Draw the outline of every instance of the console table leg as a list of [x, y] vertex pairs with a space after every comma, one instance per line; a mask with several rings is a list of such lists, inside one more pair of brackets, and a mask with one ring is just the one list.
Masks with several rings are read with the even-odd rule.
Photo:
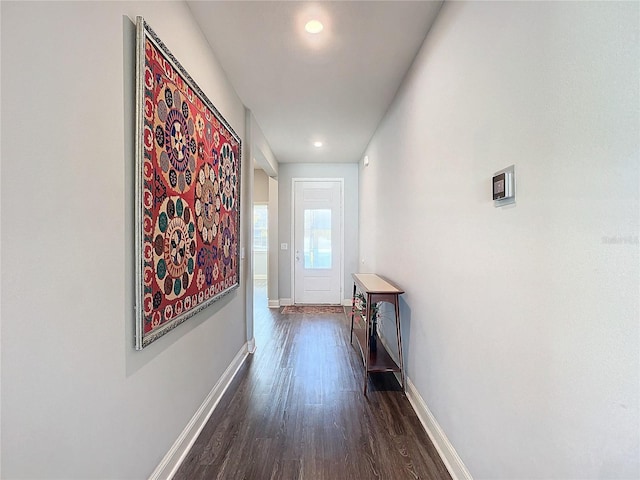
[[371, 319], [370, 317], [372, 312], [371, 301], [371, 295], [367, 294], [365, 313], [365, 320], [364, 324], [365, 328], [366, 347], [364, 355], [365, 359], [364, 386], [364, 395], [366, 396], [367, 391], [368, 379], [369, 368], [370, 350], [370, 339], [369, 330]]
[[368, 373], [369, 372], [365, 371], [364, 376], [364, 389], [363, 391], [364, 393], [365, 398], [367, 394], [368, 378]]
[[351, 321], [350, 344], [354, 343], [353, 342], [353, 336], [354, 322], [355, 310], [356, 290], [356, 285], [354, 282], [352, 300]]
[[397, 295], [394, 302], [395, 310], [396, 323], [397, 337], [398, 347], [399, 361], [401, 384], [403, 391], [405, 391], [405, 375], [403, 363], [403, 354], [402, 347], [401, 330], [399, 306], [398, 296]]

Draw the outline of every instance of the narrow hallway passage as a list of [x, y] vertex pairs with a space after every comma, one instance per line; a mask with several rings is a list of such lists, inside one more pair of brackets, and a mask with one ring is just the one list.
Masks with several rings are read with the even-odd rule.
[[268, 308], [264, 281], [255, 284], [255, 333], [257, 352], [248, 358], [214, 412], [174, 478], [178, 480], [219, 479], [294, 479], [317, 480], [370, 479], [450, 479], [449, 474], [392, 374], [380, 374], [370, 376], [368, 398], [362, 394], [363, 369], [359, 355], [349, 344], [347, 317], [342, 314], [283, 314]]

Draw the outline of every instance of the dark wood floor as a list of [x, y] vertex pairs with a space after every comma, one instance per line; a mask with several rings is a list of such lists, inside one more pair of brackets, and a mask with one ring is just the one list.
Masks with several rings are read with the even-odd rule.
[[317, 315], [295, 314], [283, 315], [276, 309], [267, 309], [264, 288], [256, 287], [255, 321], [256, 353], [248, 358], [214, 412], [175, 476], [174, 480], [223, 479], [246, 479], [250, 480], [277, 479], [332, 480], [361, 479], [451, 479], [393, 374], [370, 374], [368, 397], [363, 396], [363, 369], [360, 356], [350, 344], [347, 319], [341, 314]]

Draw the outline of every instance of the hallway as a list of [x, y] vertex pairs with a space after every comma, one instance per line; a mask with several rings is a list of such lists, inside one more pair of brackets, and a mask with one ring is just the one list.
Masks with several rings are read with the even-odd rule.
[[256, 283], [254, 300], [256, 353], [248, 358], [211, 417], [175, 476], [176, 480], [213, 479], [375, 479], [450, 479], [449, 475], [405, 396], [390, 373], [370, 377], [368, 399], [362, 395], [362, 364], [356, 350], [349, 346], [347, 318], [341, 314], [310, 315], [306, 314], [281, 314], [277, 309], [267, 309], [265, 283]]

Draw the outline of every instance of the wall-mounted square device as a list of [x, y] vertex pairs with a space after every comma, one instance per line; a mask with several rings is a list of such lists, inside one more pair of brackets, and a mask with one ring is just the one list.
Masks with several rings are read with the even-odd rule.
[[505, 189], [505, 179], [506, 173], [502, 173], [493, 177], [493, 200], [499, 200], [505, 198], [506, 194]]
[[494, 201], [494, 207], [502, 206], [515, 203], [515, 167], [513, 165], [495, 173], [492, 179], [492, 197]]

